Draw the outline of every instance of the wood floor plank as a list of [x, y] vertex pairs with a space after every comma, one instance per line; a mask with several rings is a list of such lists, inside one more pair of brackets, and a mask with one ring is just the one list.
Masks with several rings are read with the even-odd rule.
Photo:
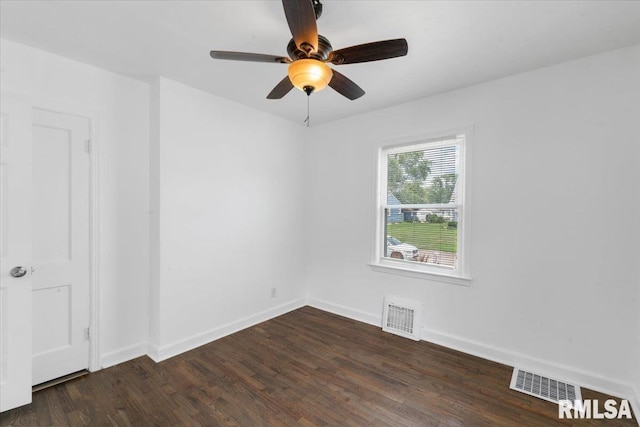
[[[0, 426], [322, 426], [462, 426], [466, 427], [525, 426], [599, 426], [610, 427], [637, 426], [635, 420], [559, 420], [557, 405], [509, 390], [512, 368], [425, 342], [416, 342], [385, 333], [378, 328], [308, 307], [304, 307], [157, 364], [145, 356], [35, 393], [32, 404], [0, 414]], [[583, 389], [584, 398], [606, 400], [609, 396]]]

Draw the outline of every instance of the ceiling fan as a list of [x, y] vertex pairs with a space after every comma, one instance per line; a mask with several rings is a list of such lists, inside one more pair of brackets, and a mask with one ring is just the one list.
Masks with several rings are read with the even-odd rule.
[[404, 38], [373, 42], [345, 48], [334, 51], [328, 39], [318, 34], [316, 21], [322, 13], [322, 5], [319, 0], [282, 0], [286, 19], [293, 37], [287, 45], [288, 57], [264, 54], [211, 50], [211, 58], [244, 61], [289, 64], [288, 75], [271, 90], [266, 99], [280, 99], [296, 86], [308, 95], [324, 89], [327, 85], [349, 99], [354, 100], [365, 94], [364, 90], [344, 75], [329, 67], [326, 63], [337, 65], [359, 63], [387, 59], [407, 55], [408, 45]]

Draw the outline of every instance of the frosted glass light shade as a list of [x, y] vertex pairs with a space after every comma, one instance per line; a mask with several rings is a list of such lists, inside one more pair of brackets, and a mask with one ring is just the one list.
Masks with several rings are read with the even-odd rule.
[[294, 86], [303, 91], [305, 87], [312, 87], [314, 92], [320, 91], [327, 86], [333, 75], [330, 67], [318, 60], [312, 59], [300, 59], [290, 63], [288, 70], [288, 76]]

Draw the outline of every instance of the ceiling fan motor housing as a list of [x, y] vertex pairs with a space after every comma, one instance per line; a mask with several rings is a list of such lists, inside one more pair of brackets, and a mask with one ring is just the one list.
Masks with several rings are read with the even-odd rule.
[[359, 99], [366, 92], [347, 77], [327, 65], [328, 62], [334, 65], [353, 64], [388, 59], [406, 55], [408, 51], [407, 41], [403, 38], [378, 41], [352, 46], [334, 51], [328, 39], [318, 34], [316, 22], [322, 12], [321, 0], [281, 0], [289, 28], [293, 37], [286, 46], [289, 57], [254, 53], [212, 50], [209, 55], [215, 59], [288, 64], [288, 74], [273, 89], [267, 96], [267, 99], [280, 99], [295, 87], [309, 94], [329, 86], [342, 95], [351, 100]]
[[328, 60], [329, 56], [333, 50], [332, 46], [327, 38], [323, 36], [318, 34], [318, 50], [315, 52], [311, 51], [308, 55], [306, 51], [305, 51], [297, 47], [294, 39], [291, 39], [287, 46], [287, 51], [291, 59], [295, 61], [295, 60], [308, 58], [315, 59], [322, 61]]

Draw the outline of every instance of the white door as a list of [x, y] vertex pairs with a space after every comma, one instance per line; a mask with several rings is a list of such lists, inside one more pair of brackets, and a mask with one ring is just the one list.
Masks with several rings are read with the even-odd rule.
[[[30, 106], [3, 97], [0, 101], [0, 295], [0, 412], [14, 408], [31, 402], [32, 368], [32, 352], [31, 317], [32, 297], [30, 269], [32, 244], [31, 235], [31, 136], [32, 118]], [[11, 271], [16, 276], [20, 276], [23, 272], [15, 267], [22, 267], [25, 273], [21, 277], [13, 277]]]
[[89, 367], [89, 285], [90, 281], [89, 262], [89, 220], [90, 158], [87, 144], [90, 136], [90, 120], [83, 117], [34, 109], [32, 133], [32, 193], [33, 271], [32, 275], [33, 333], [33, 386]]

